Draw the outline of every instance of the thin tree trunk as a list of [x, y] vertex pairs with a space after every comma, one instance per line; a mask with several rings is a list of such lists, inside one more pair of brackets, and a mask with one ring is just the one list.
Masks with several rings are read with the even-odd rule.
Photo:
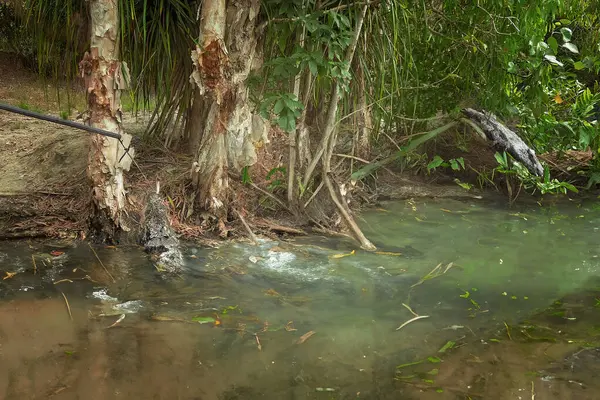
[[118, 0], [91, 0], [89, 4], [90, 8], [91, 34], [90, 52], [86, 53], [80, 64], [80, 69], [86, 83], [90, 115], [89, 122], [92, 126], [122, 134], [122, 143], [116, 139], [98, 135], [90, 135], [90, 146], [87, 172], [93, 188], [92, 198], [93, 210], [91, 221], [92, 231], [105, 241], [114, 241], [119, 230], [129, 230], [124, 223], [123, 216], [126, 203], [126, 195], [123, 172], [129, 170], [133, 155], [133, 149], [129, 149], [129, 155], [125, 154], [125, 148], [130, 144], [131, 136], [122, 132], [120, 91], [126, 87], [119, 55], [118, 41], [119, 31]]
[[256, 162], [256, 153], [250, 137], [252, 126], [252, 114], [248, 106], [248, 92], [246, 81], [252, 67], [257, 43], [255, 31], [260, 0], [227, 1], [223, 0], [206, 0], [202, 3], [199, 45], [192, 53], [194, 68], [192, 79], [198, 88], [196, 101], [201, 100], [206, 116], [201, 126], [193, 129], [201, 129], [200, 134], [190, 133], [199, 138], [198, 150], [192, 171], [192, 178], [200, 205], [212, 213], [222, 222], [226, 219], [228, 207], [228, 169], [232, 168], [238, 170]]
[[[297, 147], [297, 142], [299, 138], [299, 132], [303, 127], [300, 123], [294, 131], [289, 133], [289, 152], [288, 175], [287, 197], [288, 201], [288, 205], [294, 209], [293, 204], [294, 206], [296, 200], [295, 191], [295, 173], [296, 161], [298, 152]], [[295, 76], [293, 92], [297, 100], [301, 101], [300, 97], [300, 93], [302, 72], [301, 71]], [[304, 48], [305, 32], [305, 28], [303, 28], [300, 37], [300, 48]]]
[[[364, 249], [369, 250], [376, 250], [376, 247], [367, 239], [343, 204], [338, 195], [329, 176], [331, 156], [335, 147], [336, 139], [336, 120], [338, 104], [340, 99], [340, 93], [339, 84], [335, 83], [331, 96], [326, 125], [322, 149], [320, 152], [323, 156], [322, 178], [329, 191], [331, 197], [339, 212], [355, 237]], [[348, 66], [351, 64], [360, 35], [362, 28], [368, 5], [364, 5], [356, 22], [356, 26], [353, 39], [348, 49], [345, 60]], [[310, 178], [311, 171], [307, 169], [307, 174], [305, 180]], [[313, 164], [316, 164], [313, 159]]]
[[369, 159], [371, 150], [370, 145], [370, 135], [373, 128], [371, 113], [371, 111], [367, 103], [367, 92], [364, 73], [359, 61], [357, 66], [358, 94], [358, 105], [359, 109], [358, 118], [358, 125], [356, 147], [356, 156], [366, 159]]

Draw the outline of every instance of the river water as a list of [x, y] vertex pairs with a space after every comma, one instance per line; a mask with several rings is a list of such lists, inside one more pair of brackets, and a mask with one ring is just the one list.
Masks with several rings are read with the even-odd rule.
[[185, 245], [186, 268], [179, 276], [164, 280], [140, 247], [94, 247], [58, 242], [1, 242], [0, 248], [0, 330], [0, 399], [300, 399], [600, 399], [600, 384], [596, 378], [600, 370], [600, 249], [598, 242], [600, 211], [593, 202], [508, 207], [481, 201], [411, 201], [387, 203], [362, 214], [359, 222], [381, 251], [374, 254], [358, 250], [353, 242], [316, 236], [285, 242], [262, 241], [259, 246], [238, 242], [211, 249]]

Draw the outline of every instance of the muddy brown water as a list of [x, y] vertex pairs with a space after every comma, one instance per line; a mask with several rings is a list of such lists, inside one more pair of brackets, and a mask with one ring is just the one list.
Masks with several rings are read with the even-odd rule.
[[186, 268], [180, 275], [165, 279], [153, 268], [152, 261], [137, 247], [95, 248], [110, 277], [86, 244], [21, 242], [0, 242], [0, 288], [0, 399], [319, 399], [600, 399], [597, 377], [600, 369], [600, 270], [597, 231], [600, 214], [593, 203], [511, 209], [481, 202], [430, 201], [390, 203], [362, 215], [365, 232], [385, 250], [377, 255], [361, 252], [346, 243], [315, 237], [284, 243], [264, 241], [258, 246], [233, 242], [216, 249], [203, 249], [187, 243], [184, 249]]

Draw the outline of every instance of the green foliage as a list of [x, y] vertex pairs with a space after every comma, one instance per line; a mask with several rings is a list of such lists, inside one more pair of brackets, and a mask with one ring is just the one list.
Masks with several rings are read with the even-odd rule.
[[494, 154], [499, 165], [495, 170], [502, 174], [515, 177], [523, 184], [524, 188], [533, 192], [539, 191], [542, 194], [556, 194], [560, 193], [565, 194], [569, 191], [574, 192], [578, 192], [578, 188], [567, 182], [563, 182], [556, 179], [551, 179], [548, 167], [544, 166], [544, 173], [543, 177], [533, 175], [521, 164], [513, 159], [506, 152]]
[[286, 174], [286, 168], [282, 166], [271, 169], [266, 176], [266, 180], [269, 181], [267, 188], [272, 191], [281, 190], [286, 188], [286, 180], [285, 182]]
[[260, 106], [260, 112], [264, 119], [268, 119], [271, 112], [277, 117], [277, 122], [280, 128], [287, 132], [295, 131], [296, 127], [296, 119], [301, 116], [301, 112], [304, 108], [303, 104], [299, 102], [295, 95], [287, 93], [283, 93], [279, 94], [276, 94], [265, 97]]
[[433, 159], [427, 166], [428, 173], [440, 167], [446, 168], [450, 168], [454, 171], [464, 170], [465, 168], [464, 160], [462, 157], [454, 159], [450, 159], [446, 161], [437, 154]]

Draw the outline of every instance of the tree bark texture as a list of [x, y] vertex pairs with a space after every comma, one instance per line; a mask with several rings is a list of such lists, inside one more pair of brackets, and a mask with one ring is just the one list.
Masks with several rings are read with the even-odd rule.
[[118, 230], [128, 230], [122, 218], [126, 203], [126, 195], [123, 172], [129, 170], [133, 155], [133, 149], [129, 149], [129, 155], [125, 154], [125, 148], [130, 144], [131, 136], [123, 132], [121, 125], [122, 118], [120, 96], [121, 90], [125, 88], [125, 81], [122, 71], [122, 65], [119, 59], [118, 37], [119, 33], [119, 18], [117, 0], [93, 0], [89, 1], [91, 28], [91, 45], [80, 64], [81, 75], [85, 78], [90, 115], [89, 122], [91, 126], [122, 134], [122, 143], [117, 139], [91, 134], [87, 173], [93, 189], [92, 194], [93, 214], [91, 219], [92, 230], [101, 235], [103, 240], [113, 241]]
[[191, 79], [197, 88], [195, 101], [202, 105], [205, 117], [203, 121], [195, 121], [190, 137], [196, 137], [199, 142], [196, 158], [192, 170], [192, 180], [197, 192], [197, 197], [202, 207], [221, 219], [226, 216], [228, 199], [228, 169], [238, 170], [256, 162], [256, 152], [251, 138], [253, 115], [248, 104], [248, 92], [246, 81], [253, 66], [257, 44], [257, 36], [255, 31], [260, 4], [260, 0], [206, 0], [202, 3], [199, 45], [192, 53], [194, 72]]

